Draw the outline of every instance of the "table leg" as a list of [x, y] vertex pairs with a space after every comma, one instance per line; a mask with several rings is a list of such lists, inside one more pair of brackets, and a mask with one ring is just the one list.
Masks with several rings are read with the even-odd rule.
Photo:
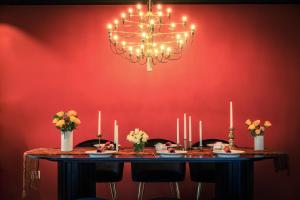
[[246, 200], [253, 200], [253, 161], [232, 161], [232, 162], [217, 164], [217, 170], [216, 195], [216, 199]]
[[95, 168], [95, 163], [83, 163], [68, 161], [59, 161], [58, 164], [58, 200], [74, 200], [78, 198], [87, 197], [96, 197], [96, 191]]

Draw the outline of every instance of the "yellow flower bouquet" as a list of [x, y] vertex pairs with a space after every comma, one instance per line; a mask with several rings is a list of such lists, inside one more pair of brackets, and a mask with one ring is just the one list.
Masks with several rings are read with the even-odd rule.
[[73, 110], [71, 110], [67, 112], [62, 111], [58, 112], [53, 116], [53, 120], [52, 123], [55, 124], [56, 128], [60, 129], [63, 132], [68, 131], [72, 131], [77, 128], [77, 126], [81, 123], [80, 120], [77, 115], [77, 112]]
[[245, 122], [246, 126], [247, 125], [249, 132], [250, 130], [251, 135], [255, 137], [255, 136], [259, 136], [264, 135], [265, 130], [270, 127], [272, 126], [270, 125], [272, 125], [270, 121], [265, 121], [264, 124], [260, 124], [261, 121], [259, 120], [252, 121], [249, 119], [248, 118]]

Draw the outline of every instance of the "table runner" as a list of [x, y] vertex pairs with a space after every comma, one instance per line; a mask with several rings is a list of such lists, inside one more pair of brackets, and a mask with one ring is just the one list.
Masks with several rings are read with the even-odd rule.
[[[26, 197], [29, 190], [32, 189], [37, 189], [39, 184], [39, 159], [32, 157], [28, 157], [31, 155], [43, 155], [47, 156], [52, 155], [87, 155], [85, 152], [89, 150], [96, 150], [92, 147], [81, 147], [73, 149], [74, 150], [70, 152], [63, 152], [59, 149], [55, 148], [40, 148], [34, 149], [24, 152], [23, 159], [23, 185], [22, 198]], [[285, 170], [289, 173], [289, 168], [288, 155], [284, 153], [276, 151], [269, 150], [259, 151], [255, 151], [249, 148], [238, 148], [245, 151], [244, 155], [276, 155], [274, 162], [275, 171]], [[212, 149], [206, 148], [199, 150], [192, 150], [188, 151], [187, 155], [198, 156], [196, 155], [203, 156], [212, 156], [213, 154]], [[129, 148], [125, 148], [120, 150], [117, 154], [120, 155], [135, 155], [138, 154]], [[140, 155], [155, 155], [155, 148], [145, 148], [143, 152], [137, 153]]]

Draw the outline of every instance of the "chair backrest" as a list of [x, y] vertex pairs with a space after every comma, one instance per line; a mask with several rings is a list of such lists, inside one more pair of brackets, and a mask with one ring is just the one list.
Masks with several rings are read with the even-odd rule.
[[[203, 147], [207, 147], [208, 144], [213, 144], [217, 142], [221, 142], [225, 144], [228, 144], [228, 141], [221, 139], [217, 139], [214, 138], [210, 139], [204, 139], [202, 142]], [[199, 147], [199, 141], [195, 143], [191, 146], [194, 147]]]
[[[91, 140], [87, 140], [80, 143], [75, 146], [76, 147], [94, 147], [95, 144], [99, 144], [99, 139], [89, 139]], [[108, 142], [108, 141], [114, 144], [112, 141], [104, 139], [101, 139], [100, 142], [102, 144]]]
[[166, 139], [156, 138], [154, 139], [150, 139], [145, 143], [145, 147], [154, 147], [157, 143], [161, 143], [164, 144], [168, 142], [174, 143], [175, 142]]

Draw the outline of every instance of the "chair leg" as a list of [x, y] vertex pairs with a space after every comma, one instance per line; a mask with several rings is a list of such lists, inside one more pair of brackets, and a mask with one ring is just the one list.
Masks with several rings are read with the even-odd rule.
[[172, 197], [174, 194], [174, 189], [173, 182], [169, 182], [169, 186], [171, 193]]
[[142, 182], [142, 186], [141, 195], [141, 200], [143, 199], [144, 192], [144, 188], [145, 184], [146, 183]]
[[114, 196], [114, 200], [117, 200], [117, 196], [116, 183], [112, 183]]
[[198, 181], [197, 190], [196, 200], [199, 200], [200, 198], [200, 196], [202, 184], [203, 183], [199, 182]]
[[180, 196], [180, 191], [178, 182], [175, 182], [176, 190], [176, 198], [178, 199], [182, 198]]
[[112, 199], [113, 200], [115, 200], [115, 195], [114, 191], [113, 186], [114, 183], [109, 183], [111, 193]]
[[138, 189], [138, 200], [142, 200], [143, 199], [144, 187], [144, 183], [143, 182], [139, 182]]

